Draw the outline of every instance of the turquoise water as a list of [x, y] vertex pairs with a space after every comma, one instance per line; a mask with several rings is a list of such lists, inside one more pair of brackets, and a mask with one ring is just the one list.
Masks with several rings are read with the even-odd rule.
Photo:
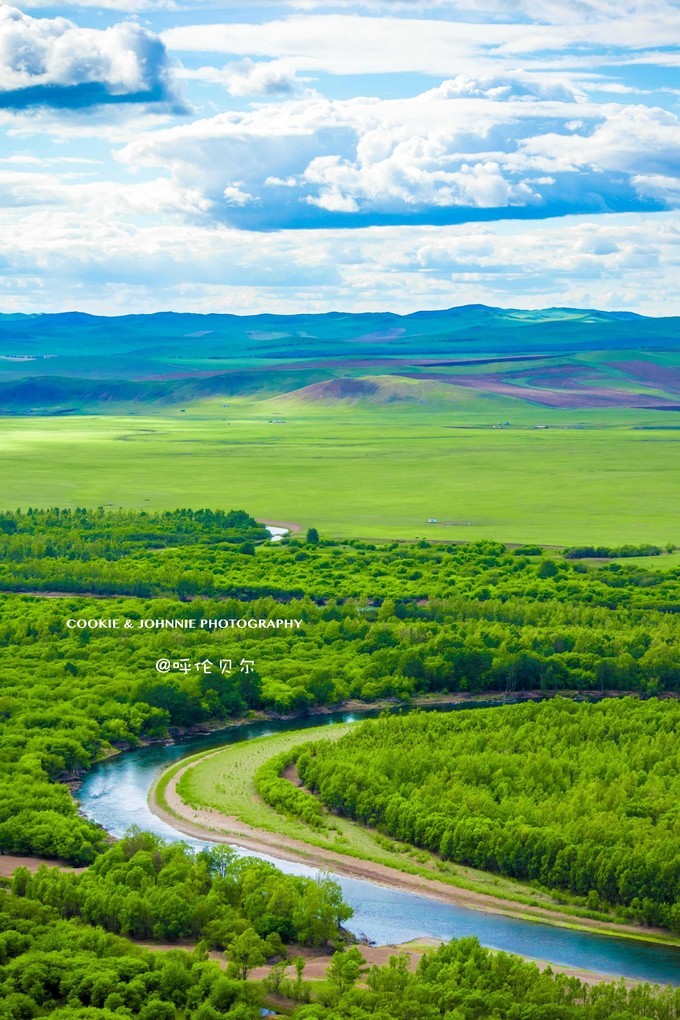
[[[425, 895], [396, 891], [368, 881], [333, 875], [342, 888], [344, 896], [354, 909], [354, 915], [347, 927], [357, 935], [363, 935], [379, 944], [393, 944], [424, 937], [447, 938], [475, 935], [483, 945], [566, 966], [640, 979], [659, 984], [680, 984], [680, 949], [564, 929], [447, 904]], [[181, 840], [197, 847], [204, 844], [189, 838], [154, 815], [147, 805], [148, 792], [155, 778], [172, 763], [189, 754], [282, 731], [298, 730], [328, 723], [353, 721], [359, 717], [346, 712], [289, 721], [250, 724], [170, 745], [153, 745], [99, 763], [85, 776], [77, 796], [83, 813], [105, 827], [112, 835], [121, 836], [132, 824], [171, 840]], [[288, 874], [313, 875], [315, 869], [276, 858], [274, 849], [271, 856], [255, 855], [271, 861]]]

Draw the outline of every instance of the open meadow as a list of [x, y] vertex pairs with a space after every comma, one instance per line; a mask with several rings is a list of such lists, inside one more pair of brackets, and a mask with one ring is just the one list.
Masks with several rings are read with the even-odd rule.
[[306, 404], [278, 399], [260, 402], [237, 400], [217, 408], [214, 401], [164, 415], [7, 418], [0, 420], [0, 472], [4, 507], [103, 506], [150, 509], [178, 507], [246, 508], [257, 518], [317, 527], [325, 536], [376, 539], [494, 540], [548, 544], [674, 542], [679, 541], [680, 433], [672, 426], [676, 413], [639, 410], [546, 410], [506, 400], [460, 409], [445, 405]]

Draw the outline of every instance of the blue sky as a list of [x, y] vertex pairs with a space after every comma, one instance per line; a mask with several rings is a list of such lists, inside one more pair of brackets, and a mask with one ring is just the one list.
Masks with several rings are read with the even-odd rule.
[[213, 311], [412, 310], [476, 302], [513, 307], [571, 306], [628, 309], [653, 315], [679, 313], [680, 8], [668, 0], [380, 0], [362, 3], [297, 0], [256, 4], [207, 0], [85, 0], [75, 5], [39, 0], [0, 8], [0, 311], [82, 310], [108, 314], [166, 309]]

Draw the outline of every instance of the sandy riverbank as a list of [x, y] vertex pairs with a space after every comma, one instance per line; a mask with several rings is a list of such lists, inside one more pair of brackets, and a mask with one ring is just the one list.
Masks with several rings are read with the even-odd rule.
[[271, 526], [271, 527], [287, 529], [290, 533], [298, 533], [302, 531], [302, 526], [296, 523], [286, 522], [275, 520], [268, 520], [270, 519], [259, 522], [267, 526]]
[[[443, 943], [439, 939], [421, 938], [414, 942], [376, 946], [359, 946], [368, 966], [384, 966], [391, 956], [405, 952], [410, 958], [410, 970], [414, 970], [424, 953]], [[88, 869], [82, 867], [76, 868], [57, 860], [15, 855], [0, 855], [0, 877], [9, 878], [18, 867], [26, 867], [34, 873], [42, 864], [81, 874]], [[326, 950], [303, 947], [289, 947], [289, 958], [300, 954], [306, 959], [305, 980], [323, 980], [331, 957]], [[542, 971], [548, 967], [589, 984], [619, 981], [617, 976], [564, 966], [550, 965], [542, 960], [533, 960]], [[134, 943], [155, 951], [167, 951], [180, 948], [191, 951], [196, 944], [187, 942], [171, 943], [157, 943], [146, 941]], [[265, 965], [252, 971], [249, 978], [259, 981], [268, 974], [272, 966]], [[228, 964], [224, 952], [210, 951], [208, 956], [224, 967]], [[627, 987], [631, 988], [643, 982], [627, 977], [624, 981]], [[177, 819], [165, 813], [172, 824], [178, 827]], [[296, 976], [292, 964], [289, 977]], [[229, 842], [238, 843], [237, 837]]]
[[184, 802], [177, 791], [177, 784], [192, 761], [177, 771], [163, 787], [164, 805], [157, 798], [157, 782], [149, 792], [149, 806], [156, 815], [180, 831], [195, 838], [227, 843], [294, 862], [300, 862], [323, 871], [330, 870], [346, 876], [370, 881], [389, 888], [428, 896], [450, 904], [518, 918], [529, 919], [561, 927], [567, 927], [644, 940], [653, 940], [655, 936], [667, 939], [668, 933], [660, 929], [647, 929], [622, 923], [599, 921], [553, 911], [549, 907], [531, 906], [431, 879], [422, 875], [403, 872], [382, 864], [318, 847], [282, 834], [256, 829], [239, 819], [208, 808], [192, 808]]
[[[385, 966], [392, 955], [405, 954], [409, 957], [409, 970], [415, 971], [422, 956], [443, 944], [440, 940], [424, 938], [413, 942], [380, 946], [368, 946], [362, 945], [358, 947], [368, 966]], [[303, 979], [307, 981], [324, 980], [332, 957], [328, 951], [323, 949], [297, 946], [288, 946], [288, 956], [291, 960], [296, 956], [303, 956], [305, 963]], [[537, 964], [539, 970], [544, 970], [551, 966], [553, 971], [565, 974], [587, 984], [612, 983], [621, 981], [618, 977], [604, 973], [592, 972], [578, 968], [552, 965], [540, 960], [529, 960]], [[139, 944], [153, 951], [168, 951], [179, 948], [183, 948], [189, 951], [195, 947], [193, 943], [162, 944], [145, 941]], [[248, 980], [263, 980], [272, 969], [272, 965], [263, 965], [250, 971]], [[225, 970], [228, 962], [224, 953], [212, 950], [207, 954]], [[628, 989], [644, 983], [632, 978], [624, 978], [624, 984]], [[287, 969], [286, 976], [294, 980], [296, 976], [295, 966], [291, 963]]]

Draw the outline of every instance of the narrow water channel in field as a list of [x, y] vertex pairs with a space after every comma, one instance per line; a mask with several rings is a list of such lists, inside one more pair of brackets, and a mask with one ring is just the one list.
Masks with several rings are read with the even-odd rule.
[[[332, 874], [343, 889], [344, 898], [354, 908], [354, 916], [346, 926], [357, 935], [364, 935], [379, 944], [394, 944], [425, 936], [443, 939], [475, 935], [483, 945], [564, 966], [640, 979], [659, 984], [680, 984], [680, 949], [560, 928], [532, 921], [526, 921], [442, 902], [425, 895], [403, 892], [368, 881]], [[157, 776], [177, 760], [193, 753], [270, 734], [339, 722], [349, 722], [375, 713], [340, 712], [322, 716], [316, 715], [292, 721], [257, 722], [168, 745], [152, 745], [101, 762], [87, 773], [77, 794], [83, 813], [119, 837], [133, 824], [169, 840], [180, 840], [195, 846], [204, 845], [189, 838], [153, 814], [148, 805], [149, 789]], [[315, 869], [274, 857], [248, 853], [272, 861], [284, 872], [303, 875], [316, 875]], [[451, 710], [472, 706], [468, 705], [451, 706]]]

